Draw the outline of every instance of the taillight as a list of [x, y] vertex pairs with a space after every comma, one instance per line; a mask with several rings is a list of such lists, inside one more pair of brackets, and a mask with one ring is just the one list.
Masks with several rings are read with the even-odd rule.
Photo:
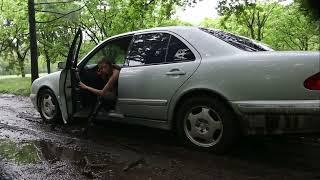
[[320, 72], [310, 77], [304, 81], [304, 87], [310, 90], [320, 90]]

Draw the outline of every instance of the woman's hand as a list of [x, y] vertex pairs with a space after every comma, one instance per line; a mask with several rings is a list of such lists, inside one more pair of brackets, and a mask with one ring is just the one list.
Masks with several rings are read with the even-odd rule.
[[82, 89], [86, 90], [87, 88], [87, 86], [83, 83], [80, 81], [79, 83], [79, 87]]
[[80, 81], [79, 83], [79, 87], [82, 89], [86, 90], [99, 96], [102, 96], [103, 95], [102, 90], [99, 90], [86, 85]]

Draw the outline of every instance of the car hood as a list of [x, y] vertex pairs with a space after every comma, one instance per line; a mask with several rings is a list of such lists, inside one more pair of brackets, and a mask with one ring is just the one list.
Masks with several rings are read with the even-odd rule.
[[61, 71], [57, 71], [57, 72], [52, 73], [41, 77], [37, 79], [32, 83], [31, 92], [33, 94], [37, 94], [38, 91], [42, 88], [48, 88], [52, 90], [56, 95], [58, 98], [59, 94], [59, 82]]
[[39, 82], [37, 81], [42, 82], [51, 81], [55, 81], [57, 80], [58, 82], [60, 77], [61, 71], [57, 71], [57, 72], [52, 73], [41, 77], [35, 80], [34, 83]]

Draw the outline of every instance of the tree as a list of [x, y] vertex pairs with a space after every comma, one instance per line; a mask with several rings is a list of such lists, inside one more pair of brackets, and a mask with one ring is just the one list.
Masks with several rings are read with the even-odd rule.
[[319, 41], [320, 33], [316, 24], [311, 18], [299, 10], [299, 6], [297, 3], [295, 3], [283, 8], [277, 14], [279, 15], [272, 17], [272, 22], [269, 27], [269, 36], [264, 41], [270, 44], [277, 49], [282, 50], [318, 50], [320, 47]]
[[260, 2], [256, 0], [252, 1], [246, 0], [230, 0], [232, 1], [224, 0], [219, 0], [217, 9], [220, 15], [223, 15], [224, 19], [221, 26], [225, 26], [223, 22], [228, 20], [230, 18], [235, 18], [237, 23], [241, 25], [245, 25], [247, 28], [251, 38], [260, 41], [264, 38], [264, 29], [267, 22], [270, 16], [279, 5], [276, 3], [272, 3], [267, 1], [265, 2]]
[[28, 34], [29, 36], [27, 21], [26, 22], [27, 12], [27, 5], [25, 1], [19, 0], [13, 2], [6, 0], [2, 0], [2, 7], [3, 11], [0, 12], [0, 18], [6, 21], [5, 27], [0, 30], [3, 35], [1, 38], [2, 43], [0, 48], [6, 50], [0, 53], [6, 56], [11, 55], [15, 57], [8, 59], [15, 60], [13, 64], [17, 64], [19, 68], [19, 73], [25, 78], [24, 62], [25, 63], [26, 56], [30, 49], [28, 41]]
[[[288, 6], [283, 6], [278, 4], [273, 7], [272, 11], [265, 22], [260, 32], [256, 29], [255, 30], [256, 34], [260, 34], [261, 40], [275, 49], [280, 50], [317, 50], [319, 47], [319, 32], [315, 23], [307, 16], [299, 10], [299, 5], [295, 3]], [[248, 24], [243, 21], [238, 20], [246, 17], [245, 16], [240, 18], [234, 13], [232, 14], [228, 14], [219, 18], [214, 20], [206, 18], [202, 23], [202, 26], [206, 27], [210, 27], [227, 30], [227, 31], [231, 32], [252, 38], [252, 32], [248, 26]], [[270, 4], [257, 4], [262, 12], [266, 12], [266, 10], [270, 9]], [[246, 11], [248, 7], [251, 10], [251, 4], [249, 7], [245, 6], [242, 6], [242, 11]], [[254, 22], [259, 22], [255, 17]], [[258, 36], [253, 36], [259, 40]]]
[[[130, 31], [158, 26], [186, 24], [176, 19], [172, 19], [172, 14], [174, 14], [177, 6], [188, 6], [192, 5], [202, 0], [92, 0], [88, 1], [80, 0], [40, 0], [35, 2], [35, 17], [37, 29], [37, 41], [31, 45], [38, 45], [38, 53], [31, 53], [33, 57], [38, 57], [46, 60], [47, 70], [50, 74], [51, 70], [50, 64], [56, 61], [65, 59], [75, 32], [78, 27], [81, 26], [86, 34], [80, 53], [80, 57], [94, 46], [103, 40], [113, 35]], [[1, 61], [5, 61], [9, 68], [17, 68], [22, 76], [25, 76], [24, 63], [30, 59], [29, 56], [30, 48], [34, 50], [35, 47], [31, 48], [28, 38], [29, 36], [28, 26], [27, 1], [21, 0], [12, 1], [8, 0], [0, 0], [0, 22], [6, 22], [0, 28], [0, 47]], [[38, 63], [32, 62], [32, 66]]]
[[[102, 40], [113, 35], [130, 31], [164, 25], [170, 21], [171, 17], [174, 13], [177, 6], [184, 6], [191, 5], [198, 2], [198, 0], [129, 0], [111, 0], [105, 1], [97, 0], [88, 1], [85, 5], [85, 11], [81, 14], [81, 18], [80, 25], [95, 44], [97, 44]], [[175, 22], [178, 23], [177, 19]]]
[[50, 64], [54, 63], [58, 60], [66, 59], [69, 48], [73, 39], [74, 34], [77, 29], [77, 25], [79, 21], [80, 11], [85, 7], [80, 5], [73, 1], [72, 2], [62, 1], [55, 2], [51, 2], [47, 2], [37, 3], [37, 10], [36, 8], [37, 15], [38, 37], [39, 46], [39, 50], [41, 54], [45, 59], [47, 68], [47, 72], [50, 73], [51, 69]]

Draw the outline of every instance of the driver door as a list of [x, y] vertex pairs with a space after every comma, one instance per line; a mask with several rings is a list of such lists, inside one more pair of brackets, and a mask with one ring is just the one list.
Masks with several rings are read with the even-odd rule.
[[70, 117], [71, 118], [74, 112], [76, 112], [75, 105], [74, 94], [78, 81], [76, 75], [76, 69], [79, 52], [81, 46], [82, 40], [82, 32], [80, 28], [79, 28], [74, 38], [70, 49], [68, 55], [65, 68], [61, 71], [59, 83], [60, 105], [61, 114], [64, 122], [66, 124]]

